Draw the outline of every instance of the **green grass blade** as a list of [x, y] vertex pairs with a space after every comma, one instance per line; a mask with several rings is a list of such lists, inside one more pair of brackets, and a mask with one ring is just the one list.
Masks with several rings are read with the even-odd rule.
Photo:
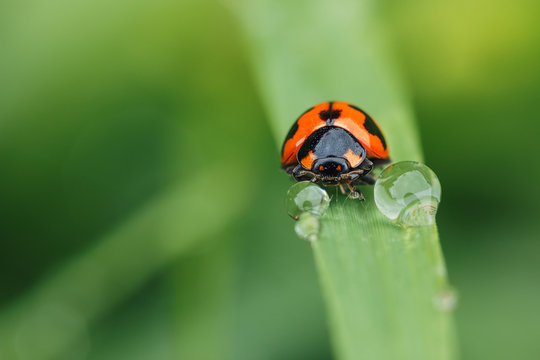
[[[40, 284], [30, 293], [0, 313], [0, 359], [56, 359], [88, 333], [86, 329], [113, 307], [128, 297], [160, 270], [201, 239], [215, 235], [225, 226], [235, 219], [244, 210], [250, 194], [249, 185], [236, 177], [238, 170], [233, 173], [225, 168], [214, 168], [169, 191], [163, 193], [116, 229], [97, 241], [96, 246], [83, 253]], [[213, 186], [213, 170], [227, 175], [219, 187]], [[209, 200], [200, 202], [203, 192]], [[233, 191], [233, 183], [240, 191]], [[203, 218], [205, 226], [200, 226]], [[213, 206], [207, 206], [210, 200]], [[229, 209], [224, 213], [223, 208]]]
[[313, 249], [326, 298], [336, 352], [341, 359], [454, 359], [453, 328], [452, 316], [441, 302], [450, 301], [444, 264], [435, 227], [428, 227], [405, 230], [394, 225], [381, 218], [375, 207], [372, 196], [368, 196], [363, 204], [340, 198], [339, 203], [333, 204], [323, 221], [321, 239], [313, 244]]
[[[321, 234], [313, 249], [326, 300], [333, 343], [338, 359], [404, 359], [419, 360], [456, 359], [452, 313], [436, 306], [439, 297], [444, 300], [448, 285], [436, 227], [419, 228], [406, 230], [390, 223], [375, 209], [371, 188], [365, 188], [366, 201], [362, 203], [335, 196], [327, 215], [323, 219]], [[255, 73], [279, 145], [294, 120], [302, 111], [318, 102], [330, 100], [349, 101], [362, 107], [374, 116], [385, 132], [393, 160], [422, 160], [421, 148], [408, 99], [394, 65], [384, 31], [384, 24], [369, 1], [281, 1], [228, 1], [243, 26]]]

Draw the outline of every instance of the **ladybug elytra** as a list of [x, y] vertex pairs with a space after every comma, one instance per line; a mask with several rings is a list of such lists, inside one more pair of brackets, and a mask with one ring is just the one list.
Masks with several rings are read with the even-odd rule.
[[375, 180], [370, 173], [374, 166], [390, 163], [389, 153], [386, 141], [378, 125], [366, 112], [355, 106], [345, 102], [325, 102], [314, 106], [302, 114], [292, 126], [283, 144], [281, 162], [281, 167], [294, 177], [298, 181], [308, 180], [314, 182], [320, 181], [325, 185], [338, 185], [343, 193], [350, 197], [363, 199], [362, 193], [356, 190], [355, 185], [375, 184]]

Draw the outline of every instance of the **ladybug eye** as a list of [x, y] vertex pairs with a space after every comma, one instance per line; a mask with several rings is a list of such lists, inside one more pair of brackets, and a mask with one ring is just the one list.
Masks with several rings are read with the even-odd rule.
[[337, 171], [341, 171], [342, 169], [341, 165], [337, 165], [336, 169]]

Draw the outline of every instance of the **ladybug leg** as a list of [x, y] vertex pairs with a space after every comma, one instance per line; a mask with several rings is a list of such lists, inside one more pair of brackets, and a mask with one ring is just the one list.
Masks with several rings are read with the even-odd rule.
[[315, 182], [318, 180], [318, 176], [314, 173], [310, 171], [303, 169], [302, 165], [297, 165], [291, 172], [292, 176], [298, 181], [310, 181]]
[[357, 170], [355, 170], [351, 171], [346, 174], [344, 174], [343, 178], [346, 179], [353, 181], [360, 177], [364, 175], [365, 171], [361, 169]]
[[287, 173], [287, 174], [291, 175], [292, 174], [294, 170], [297, 166], [293, 165], [294, 166], [288, 166], [290, 167], [283, 168]]
[[347, 195], [350, 199], [350, 192], [351, 192], [348, 186], [346, 185], [349, 183], [345, 182], [340, 182], [339, 185], [339, 187], [341, 191], [344, 195]]
[[366, 158], [355, 170], [351, 171], [347, 174], [348, 179], [350, 179], [350, 183], [354, 185], [375, 185], [375, 179], [370, 173], [374, 166], [374, 163], [370, 160]]
[[374, 163], [370, 160], [366, 158], [359, 166], [359, 170], [360, 169], [364, 170], [364, 173], [368, 173], [373, 169], [374, 165]]
[[365, 200], [364, 199], [363, 194], [356, 189], [351, 183], [350, 181], [346, 181], [344, 182], [340, 182], [339, 184], [340, 190], [341, 188], [342, 193], [348, 196], [348, 198], [354, 199], [358, 199], [361, 201]]
[[364, 176], [365, 176], [365, 170], [359, 169], [351, 171], [350, 172], [343, 175], [341, 179], [341, 180], [345, 182], [349, 182], [353, 184], [356, 184], [359, 179]]
[[370, 174], [366, 174], [358, 177], [351, 182], [355, 185], [374, 185], [376, 181], [374, 177]]
[[346, 174], [344, 174], [344, 178], [349, 180], [353, 183], [354, 183], [361, 178], [366, 176], [373, 168], [373, 162], [366, 158], [360, 165], [351, 171]]

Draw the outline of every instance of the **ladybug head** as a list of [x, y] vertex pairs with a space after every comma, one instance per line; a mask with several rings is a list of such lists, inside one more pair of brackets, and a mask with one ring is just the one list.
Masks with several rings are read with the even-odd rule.
[[349, 165], [347, 161], [343, 158], [339, 157], [325, 157], [327, 158], [318, 159], [314, 162], [313, 167], [313, 171], [320, 176], [323, 182], [328, 184], [337, 183], [340, 175], [349, 171]]

